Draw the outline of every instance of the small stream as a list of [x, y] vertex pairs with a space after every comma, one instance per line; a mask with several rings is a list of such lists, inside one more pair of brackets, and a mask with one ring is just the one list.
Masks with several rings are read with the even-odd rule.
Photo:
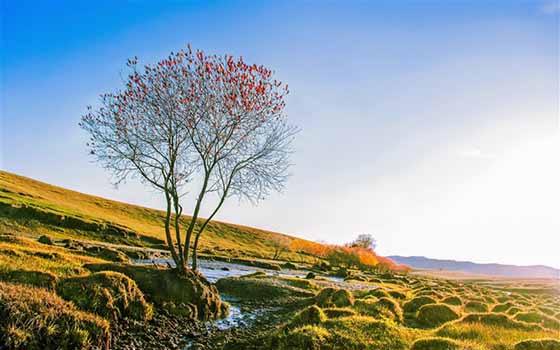
[[[304, 270], [296, 270], [284, 269], [280, 271], [271, 270], [258, 267], [220, 261], [203, 260], [199, 260], [199, 271], [205, 276], [207, 280], [213, 283], [222, 278], [229, 277], [237, 277], [253, 273], [259, 271], [272, 275], [287, 277], [298, 277], [303, 278], [307, 275], [308, 271]], [[213, 321], [208, 321], [207, 324], [208, 331], [212, 329], [222, 331], [238, 327], [242, 328], [251, 327], [259, 317], [268, 313], [277, 311], [279, 307], [272, 307], [252, 308], [248, 309], [243, 307], [239, 300], [220, 293], [222, 299], [230, 304], [230, 308], [228, 316], [222, 319]], [[149, 260], [136, 260], [133, 262], [137, 264], [150, 265], [154, 264], [161, 265], [169, 265], [174, 266], [174, 261], [166, 259], [151, 259]], [[323, 275], [326, 278], [334, 282], [341, 283], [345, 281], [341, 278]], [[193, 343], [188, 343], [184, 350], [191, 349]]]
[[[221, 261], [199, 260], [199, 265], [198, 269], [206, 278], [210, 282], [215, 283], [218, 279], [228, 277], [236, 277], [260, 271], [265, 272], [270, 275], [293, 277], [299, 277], [303, 278], [307, 275], [307, 271], [283, 269], [282, 271], [276, 271], [254, 266], [250, 266], [234, 263], [230, 263]], [[167, 259], [155, 259], [151, 260], [135, 260], [133, 263], [150, 265], [154, 264], [163, 265], [169, 265], [174, 266], [174, 261]], [[343, 278], [332, 277], [328, 276], [329, 279], [338, 282], [342, 282]]]

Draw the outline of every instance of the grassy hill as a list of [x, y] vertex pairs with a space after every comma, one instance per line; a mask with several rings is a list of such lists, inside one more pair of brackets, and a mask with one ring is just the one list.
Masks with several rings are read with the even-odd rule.
[[[66, 189], [0, 170], [0, 232], [9, 233], [34, 237], [45, 234], [58, 238], [69, 238], [155, 248], [165, 248], [163, 221], [165, 216], [163, 211], [123, 203]], [[260, 258], [272, 258], [275, 242], [282, 241], [288, 244], [295, 237], [249, 227], [215, 221], [209, 224], [201, 238], [200, 248], [202, 253], [233, 256], [246, 256]], [[282, 258], [298, 261], [307, 261], [309, 257], [295, 253], [286, 253]], [[184, 216], [183, 225], [188, 225], [190, 217]]]

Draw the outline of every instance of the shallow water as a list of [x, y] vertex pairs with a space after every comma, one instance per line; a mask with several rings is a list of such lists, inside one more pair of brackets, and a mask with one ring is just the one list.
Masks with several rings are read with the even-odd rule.
[[[266, 272], [267, 274], [280, 276], [299, 277], [305, 277], [308, 271], [290, 270], [286, 270], [278, 271], [266, 269], [258, 267], [220, 261], [199, 260], [199, 267], [198, 269], [210, 282], [215, 283], [218, 279], [228, 277], [236, 277], [260, 271]], [[174, 267], [174, 263], [172, 260], [164, 259], [154, 259], [152, 260], [135, 260], [135, 263], [149, 265], [153, 264], [164, 265], [168, 264]], [[333, 277], [328, 277], [334, 281], [343, 281], [343, 279]]]

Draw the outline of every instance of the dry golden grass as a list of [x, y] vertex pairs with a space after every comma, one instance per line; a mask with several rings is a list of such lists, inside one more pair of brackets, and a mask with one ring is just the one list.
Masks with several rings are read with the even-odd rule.
[[[128, 244], [149, 246], [164, 243], [164, 212], [157, 210], [106, 199], [77, 192], [6, 172], [0, 170], [0, 231], [11, 232], [35, 237], [42, 234], [48, 234], [56, 238], [74, 238], [90, 240], [108, 240], [112, 237], [105, 237], [79, 228], [71, 228], [44, 223], [41, 218], [42, 213], [74, 219], [89, 224], [108, 224], [137, 233], [146, 239], [135, 240], [128, 238], [117, 241]], [[201, 238], [200, 251], [219, 255], [270, 258], [274, 255], [274, 242], [281, 240], [288, 244], [295, 238], [282, 234], [250, 227], [214, 221], [209, 224]], [[311, 258], [305, 255], [287, 252], [281, 258], [294, 261], [313, 262]], [[31, 208], [39, 213], [35, 218], [27, 212], [24, 216], [12, 208]], [[184, 216], [183, 225], [188, 224], [190, 217]]]

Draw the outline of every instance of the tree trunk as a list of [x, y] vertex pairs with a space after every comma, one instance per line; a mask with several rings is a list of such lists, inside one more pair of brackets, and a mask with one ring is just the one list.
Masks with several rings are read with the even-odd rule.
[[172, 238], [170, 230], [171, 210], [171, 202], [170, 195], [167, 190], [165, 193], [166, 199], [166, 207], [165, 230], [167, 243], [173, 259], [177, 267], [180, 268], [181, 265], [184, 265], [184, 261], [178, 255], [175, 249]]
[[[185, 247], [183, 253], [184, 260], [188, 262], [190, 246], [190, 243], [192, 235], [200, 209], [201, 204], [207, 189], [210, 174], [206, 173], [203, 185], [200, 193], [198, 197], [191, 221], [188, 227], [186, 234], [185, 243]], [[194, 265], [193, 268], [194, 270]]]
[[197, 253], [199, 238], [205, 228], [212, 219], [216, 214], [221, 207], [224, 202], [226, 197], [227, 197], [227, 190], [229, 189], [229, 185], [228, 187], [222, 196], [217, 206], [212, 213], [205, 221], [198, 232], [196, 234], [194, 243], [193, 248], [192, 264], [192, 268], [193, 270], [197, 270]]
[[175, 229], [175, 233], [178, 246], [178, 255], [182, 261], [182, 265], [186, 266], [189, 260], [185, 260], [183, 256], [183, 250], [181, 237], [180, 232], [181, 228], [180, 227], [180, 220], [182, 212], [182, 209], [179, 203], [179, 198], [176, 192], [172, 196], [175, 214], [174, 223]]

